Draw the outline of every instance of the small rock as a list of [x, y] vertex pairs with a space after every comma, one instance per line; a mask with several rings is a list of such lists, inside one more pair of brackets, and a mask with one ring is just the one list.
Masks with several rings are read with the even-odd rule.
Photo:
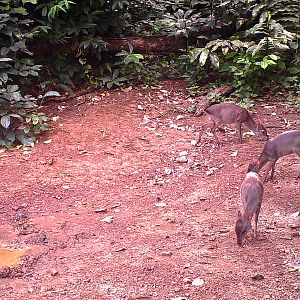
[[170, 175], [172, 173], [172, 169], [165, 167], [164, 172], [166, 175]]
[[143, 106], [139, 104], [137, 107], [137, 109], [142, 110], [144, 110], [144, 107]]
[[58, 275], [58, 271], [56, 269], [52, 269], [51, 271], [51, 275], [54, 276]]
[[195, 286], [202, 286], [204, 284], [204, 280], [202, 278], [198, 277], [199, 278], [195, 278], [192, 282], [192, 285]]
[[257, 281], [265, 279], [264, 278], [264, 276], [260, 274], [257, 274], [251, 277], [253, 280], [257, 280]]
[[163, 202], [158, 202], [160, 203], [155, 203], [155, 206], [160, 207], [165, 207], [167, 204]]
[[189, 162], [188, 161], [188, 160], [186, 156], [181, 156], [177, 158], [176, 157], [176, 162], [183, 163]]

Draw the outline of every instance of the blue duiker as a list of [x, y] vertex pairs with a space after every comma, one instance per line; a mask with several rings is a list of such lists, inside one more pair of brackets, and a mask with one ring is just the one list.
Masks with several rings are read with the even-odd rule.
[[[266, 142], [262, 151], [259, 157], [256, 161], [249, 164], [248, 171], [253, 171], [258, 173], [265, 164], [269, 162], [265, 173], [263, 182], [265, 183], [267, 181], [268, 173], [271, 171], [270, 179], [272, 179], [274, 175], [275, 164], [277, 160], [281, 157], [291, 154], [296, 153], [300, 158], [300, 130], [291, 130], [282, 133]], [[300, 176], [300, 171], [297, 177], [298, 179]]]
[[202, 126], [201, 130], [197, 139], [197, 144], [199, 144], [202, 135], [205, 129], [211, 126], [210, 132], [212, 133], [218, 145], [220, 145], [220, 141], [215, 132], [218, 126], [223, 125], [231, 124], [235, 124], [238, 133], [239, 141], [242, 142], [241, 126], [243, 124], [251, 130], [252, 130], [257, 137], [263, 140], [268, 140], [267, 129], [259, 122], [255, 122], [249, 112], [244, 108], [232, 103], [220, 103], [218, 104], [214, 104], [204, 110], [209, 119], [209, 121]]
[[262, 182], [261, 182], [258, 174], [254, 172], [248, 172], [246, 175], [244, 180], [241, 185], [241, 198], [243, 205], [243, 214], [240, 210], [238, 213], [238, 220], [236, 221], [235, 230], [237, 238], [237, 245], [242, 246], [243, 239], [247, 232], [252, 228], [251, 221], [255, 214], [255, 224], [253, 234], [255, 240], [257, 236], [257, 231], [258, 219], [262, 202], [264, 188]]

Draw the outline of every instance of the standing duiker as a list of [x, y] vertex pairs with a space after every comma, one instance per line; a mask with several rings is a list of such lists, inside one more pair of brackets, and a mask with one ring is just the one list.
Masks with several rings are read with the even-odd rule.
[[248, 172], [241, 186], [241, 198], [243, 205], [243, 213], [238, 212], [238, 220], [236, 221], [235, 230], [237, 238], [237, 243], [240, 247], [242, 245], [243, 239], [247, 232], [252, 228], [251, 221], [255, 214], [255, 225], [253, 235], [255, 240], [257, 236], [257, 231], [258, 219], [261, 206], [262, 202], [263, 192], [264, 190], [262, 182], [261, 182], [258, 174], [254, 172]]
[[260, 138], [264, 140], [268, 140], [267, 130], [260, 122], [256, 123], [253, 119], [249, 112], [244, 108], [232, 103], [218, 103], [220, 104], [215, 104], [204, 110], [209, 119], [209, 121], [202, 126], [199, 136], [197, 140], [197, 144], [199, 144], [202, 135], [205, 129], [211, 125], [212, 125], [210, 131], [213, 135], [218, 144], [220, 144], [219, 138], [217, 137], [216, 132], [217, 127], [221, 125], [235, 124], [238, 134], [240, 143], [242, 140], [242, 136], [241, 129], [242, 123], [251, 130]]
[[[254, 162], [249, 164], [248, 171], [255, 171], [257, 174], [268, 161], [269, 163], [265, 173], [263, 182], [266, 183], [268, 174], [271, 171], [270, 179], [272, 179], [274, 175], [275, 164], [277, 160], [281, 157], [291, 154], [296, 153], [300, 158], [300, 130], [292, 130], [290, 131], [286, 131], [271, 139], [266, 142], [262, 151], [258, 159]], [[299, 172], [297, 179], [300, 175]]]

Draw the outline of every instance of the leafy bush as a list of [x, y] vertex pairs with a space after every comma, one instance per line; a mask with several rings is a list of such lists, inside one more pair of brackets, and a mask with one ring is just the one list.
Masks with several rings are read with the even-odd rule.
[[24, 123], [29, 110], [35, 107], [34, 98], [30, 96], [24, 96], [21, 89], [25, 83], [30, 83], [30, 76], [37, 77], [41, 67], [40, 65], [35, 65], [33, 60], [29, 56], [33, 54], [26, 48], [26, 42], [32, 38], [32, 33], [28, 28], [28, 24], [32, 23], [32, 20], [26, 18], [27, 10], [17, 1], [2, 0], [0, 6], [0, 34], [1, 38], [0, 63], [0, 114], [1, 118], [0, 123], [0, 145], [10, 148], [16, 143], [20, 143], [24, 145], [33, 145], [35, 138], [34, 134], [37, 133], [33, 130], [25, 130]]
[[[187, 76], [194, 83], [200, 80], [210, 71], [216, 73], [221, 72], [228, 72], [232, 75], [233, 83], [237, 88], [236, 94], [243, 98], [252, 97], [256, 95], [263, 83], [274, 84], [280, 84], [288, 74], [288, 70], [296, 61], [292, 59], [297, 57], [297, 53], [298, 43], [297, 36], [294, 32], [295, 28], [299, 28], [299, 20], [291, 16], [295, 11], [295, 1], [273, 1], [271, 2], [266, 0], [258, 4], [255, 2], [246, 5], [243, 1], [235, 1], [235, 5], [230, 2], [222, 4], [218, 1], [215, 1], [215, 7], [213, 10], [213, 17], [216, 21], [212, 23], [212, 27], [217, 27], [218, 22], [227, 22], [223, 27], [232, 28], [233, 23], [238, 30], [234, 31], [230, 38], [225, 39], [219, 38], [215, 38], [207, 43], [204, 47], [191, 49], [188, 53], [190, 60]], [[232, 15], [232, 6], [238, 5], [239, 9], [233, 17]], [[194, 6], [198, 5], [200, 1], [194, 1]], [[284, 24], [291, 30], [289, 31], [282, 25]]]

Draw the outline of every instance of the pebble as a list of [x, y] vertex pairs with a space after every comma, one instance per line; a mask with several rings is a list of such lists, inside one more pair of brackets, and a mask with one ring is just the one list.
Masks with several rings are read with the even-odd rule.
[[54, 276], [58, 275], [58, 271], [56, 269], [52, 269], [51, 271], [51, 275]]
[[177, 158], [176, 161], [180, 163], [184, 163], [188, 162], [188, 160], [186, 156], [181, 156]]

